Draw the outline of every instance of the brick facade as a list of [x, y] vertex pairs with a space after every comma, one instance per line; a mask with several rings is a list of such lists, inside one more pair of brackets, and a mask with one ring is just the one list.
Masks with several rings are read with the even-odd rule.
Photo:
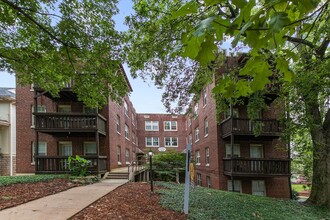
[[[8, 155], [0, 154], [0, 176], [9, 176], [10, 174], [10, 156]], [[15, 175], [16, 173], [16, 156], [12, 156], [13, 171], [12, 175]]]

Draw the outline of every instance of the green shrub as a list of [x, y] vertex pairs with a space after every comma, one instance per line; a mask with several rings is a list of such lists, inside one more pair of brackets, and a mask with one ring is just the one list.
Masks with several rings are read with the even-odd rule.
[[81, 156], [76, 155], [75, 157], [70, 156], [68, 159], [70, 169], [71, 173], [71, 175], [76, 176], [86, 176], [87, 174], [88, 169], [91, 163], [91, 161], [85, 159], [80, 157]]
[[63, 174], [61, 175], [34, 175], [16, 176], [0, 176], [0, 186], [6, 186], [19, 183], [30, 183], [39, 182], [43, 182], [55, 179], [62, 178], [68, 178], [68, 175], [63, 175]]

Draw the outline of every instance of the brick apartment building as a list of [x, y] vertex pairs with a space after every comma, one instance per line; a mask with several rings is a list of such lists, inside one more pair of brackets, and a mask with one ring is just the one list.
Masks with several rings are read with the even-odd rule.
[[[269, 107], [266, 112], [261, 112], [258, 122], [262, 124], [261, 134], [257, 138], [253, 132], [254, 124], [248, 119], [246, 105], [233, 106], [231, 113], [223, 113], [220, 117], [220, 124], [217, 119], [216, 102], [212, 96], [213, 82], [205, 87], [201, 92], [199, 102], [192, 105], [192, 112], [184, 115], [137, 113], [127, 96], [121, 106], [110, 100], [101, 110], [89, 109], [79, 102], [69, 86], [61, 91], [59, 98], [54, 98], [48, 93], [40, 90], [17, 86], [17, 172], [22, 173], [26, 172], [47, 173], [68, 171], [67, 160], [68, 155], [81, 155], [92, 161], [95, 173], [103, 173], [117, 167], [127, 166], [131, 161], [136, 159], [138, 153], [145, 153], [150, 150], [157, 154], [165, 149], [174, 149], [180, 152], [184, 152], [187, 143], [191, 143], [195, 164], [195, 176], [196, 184], [206, 187], [217, 189], [282, 198], [290, 198], [290, 179], [289, 158], [287, 146], [279, 141], [281, 131], [278, 120], [277, 112], [274, 103], [269, 103]], [[243, 61], [228, 57], [227, 68], [221, 68], [220, 72], [224, 74], [234, 65]], [[35, 151], [39, 155], [32, 157]], [[38, 150], [34, 149], [37, 144]]]
[[[122, 105], [112, 102], [109, 98], [108, 104], [100, 110], [88, 108], [78, 101], [76, 94], [72, 92], [71, 84], [69, 84], [61, 90], [58, 97], [52, 97], [50, 93], [44, 91], [37, 88], [17, 86], [17, 155], [17, 173], [60, 173], [69, 171], [67, 157], [73, 155], [82, 155], [83, 157], [92, 161], [92, 171], [96, 173], [103, 173], [116, 167], [125, 166], [135, 159], [137, 148], [136, 113], [134, 108], [128, 97], [124, 97]], [[127, 80], [127, 85], [132, 88]]]

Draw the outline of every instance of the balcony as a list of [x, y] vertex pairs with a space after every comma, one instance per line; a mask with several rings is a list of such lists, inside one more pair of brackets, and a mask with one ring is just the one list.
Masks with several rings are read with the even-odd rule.
[[[68, 173], [70, 172], [68, 160], [68, 156], [35, 156], [36, 173], [44, 173], [42, 174], [51, 173]], [[98, 174], [101, 173], [105, 173], [107, 170], [107, 157], [105, 156], [98, 156], [94, 155], [96, 156], [79, 156], [83, 158], [91, 161], [91, 164], [88, 170], [89, 172]]]
[[256, 158], [223, 158], [224, 166], [224, 174], [230, 176], [254, 177], [265, 177], [286, 176], [290, 175], [289, 169], [290, 165], [290, 159], [268, 159], [260, 158], [262, 159]]
[[255, 136], [255, 132], [257, 131], [259, 137], [260, 136], [279, 137], [281, 133], [282, 129], [278, 120], [274, 119], [258, 119], [254, 121], [252, 121], [249, 119], [237, 118], [233, 118], [231, 117], [221, 122], [222, 136], [224, 139], [232, 134], [239, 135], [244, 135]]
[[42, 113], [34, 113], [35, 117], [35, 130], [37, 131], [49, 133], [58, 132], [94, 132], [98, 131], [98, 132], [106, 136], [106, 119], [99, 114], [72, 113]]

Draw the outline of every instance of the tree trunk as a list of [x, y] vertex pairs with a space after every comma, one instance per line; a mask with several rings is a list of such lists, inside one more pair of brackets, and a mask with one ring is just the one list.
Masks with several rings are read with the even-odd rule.
[[[307, 202], [312, 203], [318, 205], [326, 205], [330, 211], [330, 140], [329, 142], [330, 134], [330, 117], [326, 117], [322, 125], [322, 118], [320, 113], [319, 106], [317, 99], [311, 100], [310, 98], [307, 102], [305, 98], [306, 117], [308, 117], [309, 121], [310, 134], [311, 134], [313, 146], [313, 170], [312, 187], [311, 194]], [[328, 110], [326, 116], [330, 116], [330, 110]]]

